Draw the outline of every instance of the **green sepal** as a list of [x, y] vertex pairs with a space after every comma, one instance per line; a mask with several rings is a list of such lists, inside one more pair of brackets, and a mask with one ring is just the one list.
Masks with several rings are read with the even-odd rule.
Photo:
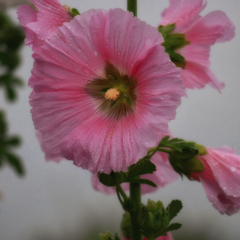
[[162, 35], [164, 39], [173, 31], [175, 27], [175, 23], [173, 24], [169, 24], [165, 26], [161, 25], [158, 27], [158, 30]]
[[178, 67], [182, 67], [180, 68], [184, 69], [186, 65], [186, 61], [184, 57], [181, 55], [175, 52], [178, 49], [180, 49], [189, 44], [190, 44], [190, 41], [187, 41], [184, 34], [180, 33], [172, 33], [175, 27], [175, 24], [169, 24], [165, 26], [161, 25], [158, 28], [158, 30], [162, 35], [164, 39], [164, 41], [161, 45], [165, 47], [165, 52], [169, 54], [171, 61]]
[[129, 169], [129, 173], [128, 177], [129, 179], [132, 178], [136, 177], [140, 175], [148, 174], [152, 174], [155, 170], [156, 172], [156, 166], [150, 161], [150, 157], [148, 156], [147, 156], [142, 159], [139, 160], [136, 164], [132, 165]]
[[127, 179], [129, 172], [118, 172], [114, 173], [113, 171], [108, 175], [109, 174], [100, 173], [99, 171], [98, 176], [98, 177], [101, 183], [105, 185], [110, 187], [115, 186], [122, 183]]
[[139, 178], [141, 179], [137, 178], [128, 178], [124, 181], [126, 182], [135, 183], [145, 184], [149, 185], [153, 187], [157, 187], [157, 185], [153, 182], [147, 179], [143, 179]]
[[107, 232], [106, 234], [99, 234], [99, 236], [100, 240], [121, 240], [118, 236], [116, 232], [115, 237], [114, 235], [113, 237], [111, 232]]
[[125, 212], [125, 215], [124, 213], [123, 218], [121, 222], [121, 232], [124, 237], [128, 239], [129, 238], [131, 238], [131, 221], [130, 214], [129, 212]]

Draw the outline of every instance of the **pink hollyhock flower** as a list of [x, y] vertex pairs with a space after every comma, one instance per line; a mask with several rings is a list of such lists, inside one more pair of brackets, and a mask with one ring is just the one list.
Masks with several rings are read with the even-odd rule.
[[[142, 178], [147, 179], [153, 182], [157, 185], [157, 188], [155, 187], [150, 186], [146, 184], [141, 184], [141, 193], [145, 194], [149, 193], [154, 192], [159, 188], [161, 188], [174, 181], [178, 179], [179, 175], [174, 171], [168, 160], [168, 154], [160, 152], [156, 152], [151, 159], [152, 162], [156, 165], [157, 171], [156, 171], [152, 174], [146, 174], [141, 176]], [[116, 188], [114, 187], [109, 187], [102, 184], [99, 180], [97, 174], [93, 174], [92, 177], [92, 185], [95, 190], [98, 191], [102, 192], [106, 194], [112, 194], [116, 193]], [[122, 183], [121, 186], [125, 192], [129, 190], [129, 183]]]
[[235, 34], [235, 27], [223, 11], [214, 11], [202, 17], [198, 14], [205, 8], [206, 4], [204, 0], [170, 0], [170, 5], [162, 14], [162, 19], [160, 25], [166, 26], [170, 24], [175, 24], [174, 28], [170, 33], [169, 37], [173, 34], [184, 34], [186, 42], [182, 45], [175, 46], [172, 50], [176, 53], [179, 54], [185, 58], [186, 64], [183, 68], [182, 77], [186, 88], [202, 88], [207, 84], [209, 84], [220, 91], [224, 87], [224, 83], [219, 82], [213, 72], [209, 69], [210, 63], [209, 58], [210, 46], [218, 42], [223, 42], [231, 40]]
[[40, 52], [35, 60], [29, 84], [33, 89], [30, 99], [32, 117], [36, 129], [42, 134], [44, 144], [49, 150], [53, 154], [73, 161], [75, 165], [94, 173], [101, 172], [108, 174], [112, 171], [116, 172], [123, 171], [146, 155], [149, 148], [155, 146], [159, 141], [159, 132], [167, 132], [169, 121], [175, 117], [175, 111], [180, 102], [180, 97], [184, 94], [182, 82], [180, 78], [181, 70], [172, 63], [160, 44], [162, 38], [155, 28], [134, 17], [132, 13], [119, 9], [109, 10], [90, 10], [75, 18], [69, 23], [64, 23], [50, 39], [44, 43]]
[[26, 36], [25, 42], [27, 46], [31, 46], [34, 52], [38, 53], [40, 49], [39, 48], [44, 44], [44, 40], [49, 39], [64, 22], [69, 22], [72, 18], [70, 14], [68, 14], [68, 9], [60, 4], [58, 0], [29, 0], [34, 4], [38, 10], [37, 11], [27, 4], [21, 5], [17, 8], [18, 19], [19, 19], [21, 24], [24, 29]]
[[[172, 236], [170, 232], [169, 233], [168, 231], [167, 236], [162, 236], [155, 239], [156, 240], [173, 240]], [[122, 240], [132, 240], [130, 238], [128, 239], [124, 237], [123, 236]], [[145, 237], [143, 237], [143, 240], [149, 240]]]
[[228, 215], [235, 213], [240, 209], [240, 156], [236, 155], [236, 150], [226, 147], [213, 149], [211, 148], [207, 148], [207, 155], [197, 156], [202, 162], [205, 168], [205, 171], [198, 173], [193, 173], [191, 176], [193, 179], [201, 181], [202, 184], [206, 192], [208, 198], [214, 207], [222, 213], [226, 213]]

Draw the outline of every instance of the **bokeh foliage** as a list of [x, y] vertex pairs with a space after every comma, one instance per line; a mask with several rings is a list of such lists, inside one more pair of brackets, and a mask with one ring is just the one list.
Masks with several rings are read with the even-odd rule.
[[[19, 50], [23, 42], [24, 38], [24, 34], [22, 28], [19, 26], [15, 26], [6, 14], [2, 11], [0, 14], [0, 87], [4, 89], [6, 100], [10, 102], [14, 102], [17, 98], [17, 92], [16, 88], [23, 86], [22, 80], [14, 75], [14, 72], [20, 63], [20, 59]], [[8, 130], [8, 126], [5, 115], [4, 111], [0, 109], [0, 168], [7, 164], [20, 176], [24, 175], [24, 168], [21, 160], [19, 156], [14, 153], [14, 149], [21, 144], [21, 139], [17, 136], [9, 136]]]

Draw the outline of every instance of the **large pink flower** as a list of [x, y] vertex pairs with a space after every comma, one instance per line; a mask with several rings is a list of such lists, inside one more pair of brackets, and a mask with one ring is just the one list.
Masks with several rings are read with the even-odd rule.
[[[162, 236], [155, 239], [156, 240], [173, 240], [172, 236], [170, 232], [169, 233], [168, 231], [167, 236]], [[128, 239], [124, 237], [123, 236], [122, 240], [130, 240], [132, 239]], [[145, 236], [143, 239], [144, 240], [148, 240]]]
[[127, 168], [146, 155], [149, 148], [155, 146], [159, 142], [159, 132], [167, 132], [168, 122], [175, 117], [175, 111], [180, 102], [180, 98], [183, 94], [183, 86], [180, 78], [181, 70], [175, 67], [161, 45], [162, 38], [156, 29], [134, 17], [133, 14], [120, 9], [108, 10], [90, 10], [75, 18], [69, 23], [64, 23], [50, 39], [46, 41], [35, 60], [29, 84], [33, 89], [30, 99], [32, 116], [35, 127], [42, 135], [44, 144], [53, 155], [73, 160], [74, 164], [95, 173], [100, 171], [108, 174], [112, 171], [127, 171]]
[[222, 213], [227, 213], [225, 214], [230, 215], [236, 212], [240, 209], [240, 156], [236, 155], [236, 150], [226, 147], [213, 149], [211, 148], [207, 148], [207, 154], [202, 156], [197, 156], [202, 162], [205, 168], [205, 171], [199, 173], [195, 173], [190, 176], [196, 180], [200, 180], [206, 192], [208, 198], [214, 207]]
[[206, 4], [204, 0], [170, 0], [170, 5], [162, 14], [162, 19], [160, 25], [166, 26], [169, 24], [175, 24], [175, 27], [170, 34], [180, 33], [185, 35], [185, 40], [191, 42], [183, 47], [178, 46], [174, 52], [179, 54], [185, 58], [186, 65], [182, 73], [182, 77], [186, 88], [202, 88], [207, 84], [209, 84], [220, 91], [224, 87], [224, 83], [220, 83], [209, 67], [210, 63], [209, 58], [210, 46], [217, 42], [224, 42], [232, 39], [235, 34], [235, 27], [223, 11], [214, 11], [202, 17], [198, 14], [205, 8]]
[[35, 54], [39, 52], [40, 48], [44, 43], [44, 40], [49, 39], [64, 22], [68, 22], [72, 19], [71, 15], [67, 13], [68, 9], [60, 4], [58, 0], [29, 0], [34, 4], [38, 10], [37, 11], [27, 4], [21, 5], [17, 8], [17, 12], [19, 20], [25, 31], [26, 37], [25, 41], [26, 45], [31, 46]]
[[[161, 188], [174, 181], [178, 179], [179, 175], [174, 171], [168, 160], [168, 154], [159, 152], [156, 152], [151, 159], [152, 162], [156, 165], [157, 171], [156, 171], [152, 174], [146, 174], [141, 176], [141, 178], [147, 179], [153, 181], [157, 186], [157, 188], [144, 184], [141, 185], [141, 193], [145, 194], [150, 193], [155, 191], [159, 188]], [[92, 182], [93, 188], [97, 191], [104, 192], [102, 193], [108, 194], [112, 194], [116, 193], [116, 188], [114, 187], [108, 187], [102, 184], [99, 180], [97, 174], [93, 174], [92, 177]], [[122, 183], [121, 186], [125, 192], [129, 190], [129, 183]]]

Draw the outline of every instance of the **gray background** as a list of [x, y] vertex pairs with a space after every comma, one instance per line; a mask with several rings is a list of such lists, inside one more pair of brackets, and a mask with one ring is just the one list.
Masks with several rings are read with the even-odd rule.
[[[24, 141], [18, 152], [22, 157], [28, 174], [21, 180], [7, 167], [0, 171], [0, 190], [3, 195], [0, 202], [0, 240], [61, 239], [73, 239], [75, 234], [85, 235], [86, 229], [94, 226], [103, 230], [118, 231], [119, 222], [123, 213], [116, 196], [106, 196], [93, 190], [90, 181], [90, 173], [74, 166], [71, 161], [63, 161], [59, 164], [45, 162], [44, 156], [36, 139], [30, 113], [28, 98], [30, 91], [27, 84], [33, 62], [31, 58], [32, 51], [27, 47], [23, 47], [21, 51], [23, 60], [17, 73], [26, 83], [25, 88], [19, 91], [19, 98], [17, 104], [7, 104], [3, 96], [4, 92], [0, 91], [0, 108], [6, 109], [8, 120], [10, 124], [10, 132], [20, 134]], [[209, 0], [203, 15], [214, 10], [224, 10], [236, 26], [236, 37], [230, 42], [214, 45], [211, 50], [211, 68], [220, 81], [224, 81], [226, 85], [221, 94], [208, 86], [203, 90], [188, 90], [188, 97], [182, 99], [182, 105], [178, 108], [176, 119], [170, 123], [170, 128], [174, 135], [183, 138], [196, 141], [209, 147], [236, 146], [240, 155], [240, 107], [240, 68], [239, 64], [240, 48], [240, 37], [239, 33], [240, 21], [240, 0]], [[165, 188], [143, 198], [144, 203], [150, 197], [155, 200], [161, 200], [166, 204], [177, 198], [182, 199], [184, 207], [177, 220], [185, 223], [180, 232], [185, 233], [189, 227], [193, 230], [207, 231], [210, 239], [224, 239], [239, 240], [240, 230], [239, 231], [240, 212], [230, 217], [221, 215], [218, 211], [213, 208], [207, 199], [201, 184], [179, 179], [180, 180]], [[138, 17], [156, 27], [160, 20], [160, 13], [168, 4], [168, 0], [139, 0]], [[119, 7], [125, 9], [126, 1], [120, 0], [62, 0], [61, 3], [78, 8], [80, 12], [93, 8], [102, 8], [106, 9]], [[16, 9], [10, 9], [9, 14], [16, 20]], [[90, 240], [80, 236], [80, 240]]]

